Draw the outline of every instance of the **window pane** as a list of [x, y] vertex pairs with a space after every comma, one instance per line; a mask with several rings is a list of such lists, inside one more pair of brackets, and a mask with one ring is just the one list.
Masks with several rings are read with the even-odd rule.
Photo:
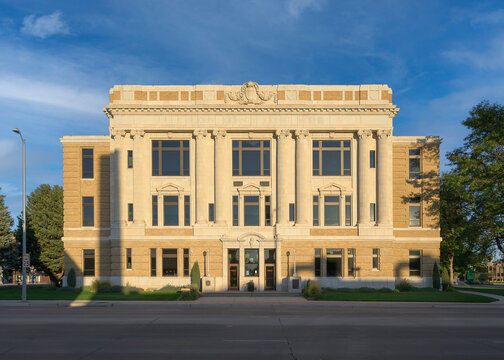
[[253, 176], [260, 175], [260, 151], [242, 151], [242, 176]]
[[370, 168], [375, 168], [375, 152], [376, 151], [372, 150], [370, 152]]
[[82, 178], [93, 178], [94, 176], [93, 155], [93, 149], [82, 149]]
[[347, 250], [348, 270], [348, 276], [355, 276], [355, 249], [349, 249]]
[[162, 176], [176, 176], [180, 175], [180, 167], [181, 166], [180, 159], [180, 151], [162, 151]]
[[346, 206], [345, 204], [345, 226], [351, 226], [351, 205], [347, 204]]
[[351, 175], [351, 164], [350, 151], [347, 150], [343, 152], [344, 158], [344, 174], [342, 175]]
[[343, 147], [348, 148], [350, 148], [350, 141], [344, 141], [343, 143]]
[[233, 157], [233, 175], [235, 176], [239, 175], [239, 152], [238, 150], [234, 150], [232, 155]]
[[264, 260], [265, 264], [275, 264], [276, 262], [276, 250], [274, 249], [265, 249], [265, 256]]
[[163, 257], [163, 276], [177, 276], [177, 258], [167, 258]]
[[322, 151], [322, 175], [329, 176], [337, 176], [341, 175], [341, 156], [340, 151]]
[[339, 226], [339, 204], [337, 205], [331, 205], [325, 204], [324, 210], [325, 214], [324, 219], [324, 225], [327, 226]]
[[185, 226], [189, 226], [190, 224], [190, 197], [188, 196], [184, 196], [184, 224]]
[[265, 150], [263, 153], [263, 171], [264, 169], [263, 175], [268, 176], [269, 176], [270, 172], [270, 154], [269, 150]]
[[371, 203], [370, 206], [370, 221], [376, 221], [376, 207], [375, 203]]
[[322, 147], [327, 148], [341, 147], [340, 146], [341, 142], [339, 141], [322, 141]]
[[155, 248], [151, 248], [150, 251], [150, 255], [151, 259], [150, 264], [151, 272], [151, 276], [156, 276], [157, 271], [156, 260], [156, 250]]
[[372, 265], [374, 270], [378, 270], [379, 268], [379, 257], [380, 253], [378, 248], [374, 248], [373, 251], [373, 265]]
[[245, 148], [256, 148], [260, 147], [260, 141], [254, 140], [250, 140], [246, 141], [242, 141], [242, 147]]
[[420, 206], [416, 205], [410, 205], [409, 208], [409, 226], [420, 226], [421, 224]]
[[133, 205], [134, 204], [130, 203], [128, 205], [128, 221], [133, 221]]
[[127, 248], [126, 251], [126, 268], [128, 269], [132, 269], [132, 250], [131, 248]]
[[176, 196], [164, 196], [164, 225], [167, 226], [178, 226], [179, 224], [178, 211], [178, 197]]
[[94, 198], [92, 197], [83, 197], [83, 226], [94, 226]]
[[314, 140], [313, 142], [313, 146], [314, 148], [319, 147], [319, 141]]
[[158, 150], [153, 150], [152, 153], [152, 176], [156, 176], [160, 175], [159, 170], [159, 154]]
[[259, 226], [259, 197], [255, 196], [244, 196], [244, 226]]
[[420, 176], [420, 159], [418, 158], [410, 158], [409, 161], [409, 178], [419, 178]]
[[315, 261], [314, 265], [315, 269], [315, 276], [321, 276], [321, 249], [315, 249]]
[[420, 258], [410, 258], [409, 260], [410, 276], [420, 276]]
[[176, 148], [180, 147], [180, 141], [162, 141], [162, 147], [165, 148], [167, 147], [172, 148]]
[[313, 174], [314, 176], [319, 175], [319, 151], [314, 150], [313, 153]]
[[238, 264], [239, 262], [239, 250], [237, 249], [229, 249], [228, 252], [228, 260], [229, 264]]
[[86, 276], [95, 276], [95, 250], [93, 249], [86, 249], [84, 250], [83, 251], [83, 275]]
[[152, 224], [153, 226], [157, 226], [158, 224], [158, 197], [156, 196], [152, 196]]
[[420, 149], [409, 149], [409, 155], [412, 156], [419, 156], [420, 154]]
[[294, 203], [290, 203], [289, 206], [289, 221], [295, 221], [295, 205]]
[[127, 162], [128, 168], [132, 168], [133, 166], [133, 151], [129, 150], [128, 151], [128, 157]]
[[239, 225], [239, 221], [238, 216], [239, 215], [238, 208], [238, 196], [233, 196], [233, 226], [237, 226]]
[[214, 221], [214, 205], [215, 204], [211, 203], [209, 205], [209, 221]]
[[258, 269], [259, 271], [259, 258], [258, 260], [259, 254], [259, 250], [257, 249], [245, 249], [245, 276], [258, 276], [259, 274]]
[[183, 262], [184, 270], [183, 268], [184, 274], [184, 276], [189, 276], [189, 249], [183, 249], [183, 253], [184, 259], [183, 257]]
[[184, 176], [188, 176], [189, 174], [189, 151], [187, 150], [183, 152], [183, 174]]
[[333, 277], [342, 276], [342, 261], [341, 257], [337, 258], [333, 258], [329, 257], [327, 259], [327, 276], [329, 277]]

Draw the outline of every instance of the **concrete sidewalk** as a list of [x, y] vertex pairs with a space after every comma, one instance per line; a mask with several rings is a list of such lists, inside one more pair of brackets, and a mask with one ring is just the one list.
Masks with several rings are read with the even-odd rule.
[[496, 302], [490, 304], [500, 305], [504, 305], [504, 296], [496, 295], [495, 294], [479, 292], [467, 290], [463, 290], [457, 289], [458, 292], [476, 295], [480, 295], [489, 297], [499, 300]]

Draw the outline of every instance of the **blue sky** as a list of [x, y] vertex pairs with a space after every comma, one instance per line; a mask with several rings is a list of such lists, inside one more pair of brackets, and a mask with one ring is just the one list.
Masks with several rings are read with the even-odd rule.
[[27, 140], [28, 192], [43, 183], [62, 184], [62, 149], [59, 139], [62, 135], [99, 135], [108, 133], [108, 120], [101, 110], [108, 102], [108, 90], [115, 84], [241, 84], [250, 80], [263, 84], [388, 84], [394, 91], [394, 101], [401, 109], [395, 120], [395, 135], [439, 135], [443, 138], [441, 166], [446, 170], [444, 153], [462, 144], [466, 131], [460, 123], [473, 105], [484, 99], [504, 103], [504, 5], [503, 1], [335, 1], [300, 0], [206, 1], [0, 1], [0, 185], [13, 216], [20, 213], [22, 193], [21, 145], [18, 136], [10, 131], [14, 127], [20, 128]]

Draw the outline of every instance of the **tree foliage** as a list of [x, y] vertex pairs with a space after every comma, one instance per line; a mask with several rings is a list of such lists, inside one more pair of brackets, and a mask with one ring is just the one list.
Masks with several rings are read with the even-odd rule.
[[466, 194], [470, 197], [473, 205], [470, 210], [470, 217], [477, 224], [480, 231], [479, 237], [483, 243], [490, 243], [504, 254], [504, 107], [499, 104], [491, 104], [485, 101], [477, 105], [471, 110], [470, 115], [463, 123], [471, 132], [464, 140], [464, 145], [448, 154], [448, 158], [453, 167], [453, 171], [461, 177]]
[[13, 225], [13, 220], [4, 201], [5, 195], [0, 194], [0, 266], [4, 270], [10, 270], [15, 269], [20, 262], [19, 255], [19, 250], [17, 246], [15, 238], [14, 239], [12, 235], [11, 228]]
[[34, 260], [37, 264], [51, 279], [55, 284], [60, 285], [64, 272], [64, 250], [62, 238], [63, 234], [63, 190], [59, 185], [52, 186], [45, 184], [38, 186], [28, 197], [27, 204], [27, 227], [32, 230], [35, 243], [31, 250], [38, 253]]
[[441, 281], [439, 269], [437, 262], [434, 262], [433, 271], [432, 282], [433, 280], [433, 288], [437, 290], [439, 290], [441, 287]]
[[196, 261], [193, 266], [191, 272], [191, 284], [199, 289], [200, 285], [200, 271], [198, 262]]

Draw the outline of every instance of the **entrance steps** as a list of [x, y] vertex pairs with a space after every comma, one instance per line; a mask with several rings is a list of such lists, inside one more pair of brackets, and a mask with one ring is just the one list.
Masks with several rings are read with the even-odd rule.
[[301, 297], [301, 294], [297, 293], [284, 292], [276, 291], [256, 291], [252, 292], [244, 291], [227, 291], [225, 292], [221, 292], [203, 293], [201, 297], [268, 297], [272, 298], [277, 297]]

